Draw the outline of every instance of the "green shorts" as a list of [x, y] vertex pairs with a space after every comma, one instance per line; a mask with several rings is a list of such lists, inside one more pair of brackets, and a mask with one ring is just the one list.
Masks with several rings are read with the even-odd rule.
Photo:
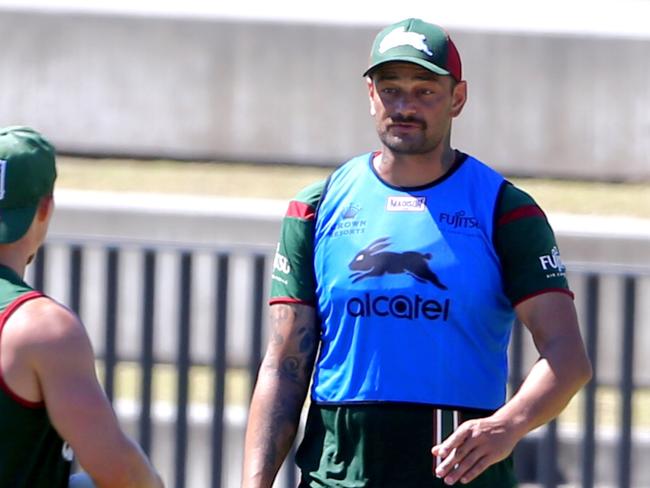
[[[434, 475], [435, 461], [430, 451], [440, 438], [438, 434], [442, 426], [444, 436], [454, 428], [444, 423], [454, 417], [449, 410], [441, 416], [438, 409], [422, 405], [382, 403], [378, 404], [332, 406], [310, 405], [304, 437], [296, 456], [296, 462], [301, 471], [300, 488], [440, 488], [448, 486]], [[508, 488], [517, 487], [512, 456], [489, 468], [471, 483], [462, 486], [472, 488]], [[468, 419], [484, 417], [493, 413], [489, 411], [463, 409], [455, 418], [456, 424]]]

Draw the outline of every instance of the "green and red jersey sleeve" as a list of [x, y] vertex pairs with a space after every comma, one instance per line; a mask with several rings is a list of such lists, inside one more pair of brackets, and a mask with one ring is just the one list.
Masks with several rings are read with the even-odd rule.
[[[553, 231], [544, 213], [531, 196], [507, 182], [502, 189], [495, 216], [494, 245], [501, 262], [504, 289], [513, 306], [533, 296], [550, 291], [561, 291], [571, 295]], [[281, 232], [273, 267], [270, 303], [298, 303], [316, 305], [315, 291], [316, 285], [313, 263], [313, 245], [316, 210], [325, 186], [326, 181], [320, 181], [304, 189], [290, 202], [281, 227]]]
[[282, 222], [280, 237], [274, 260], [272, 278], [270, 303], [298, 303], [315, 305], [316, 301], [315, 293], [316, 283], [313, 265], [313, 249], [315, 216], [317, 207], [323, 192], [326, 180], [322, 180], [305, 188], [289, 203], [287, 211]]
[[573, 295], [570, 291], [554, 234], [545, 214], [530, 195], [510, 183], [506, 183], [502, 190], [495, 220], [494, 244], [502, 266], [504, 289], [513, 306], [533, 296], [550, 291], [560, 291]]

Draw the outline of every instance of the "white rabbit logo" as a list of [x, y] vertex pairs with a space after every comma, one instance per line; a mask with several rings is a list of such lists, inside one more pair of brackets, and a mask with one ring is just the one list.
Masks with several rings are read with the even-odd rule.
[[433, 56], [433, 54], [426, 42], [426, 37], [422, 34], [415, 32], [406, 32], [405, 27], [403, 26], [395, 29], [385, 36], [381, 42], [379, 48], [379, 53], [383, 54], [388, 50], [397, 47], [406, 45], [410, 46], [431, 56]]

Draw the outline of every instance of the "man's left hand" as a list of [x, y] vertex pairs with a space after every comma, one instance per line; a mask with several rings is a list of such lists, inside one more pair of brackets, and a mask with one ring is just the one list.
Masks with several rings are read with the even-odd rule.
[[446, 484], [451, 485], [459, 481], [464, 484], [469, 483], [482, 473], [490, 466], [506, 458], [512, 451], [518, 440], [504, 422], [490, 417], [466, 421], [442, 443], [432, 448], [432, 456], [441, 458], [441, 462], [436, 469], [436, 476], [443, 479]]

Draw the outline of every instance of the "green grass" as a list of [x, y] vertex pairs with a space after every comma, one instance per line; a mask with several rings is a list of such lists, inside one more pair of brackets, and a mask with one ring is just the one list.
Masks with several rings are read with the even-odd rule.
[[97, 160], [60, 158], [58, 163], [59, 175], [57, 184], [58, 188], [126, 192], [153, 192], [227, 197], [287, 199], [294, 195], [302, 187], [312, 182], [326, 177], [331, 170], [323, 168], [299, 167], [284, 165], [262, 165], [230, 163], [205, 163], [162, 161]]
[[[600, 387], [597, 392], [596, 403], [597, 423], [600, 428], [615, 428], [619, 426], [621, 401], [619, 393], [616, 389], [608, 387]], [[130, 362], [120, 362], [116, 369], [116, 377], [115, 398], [120, 399], [136, 400], [141, 397], [141, 382], [139, 364]], [[204, 366], [190, 367], [189, 380], [190, 403], [211, 405], [214, 394], [214, 378], [212, 369]], [[153, 372], [152, 395], [155, 402], [175, 403], [177, 392], [176, 388], [178, 379], [176, 368], [171, 365], [156, 365]], [[244, 407], [248, 405], [251, 382], [247, 370], [231, 368], [227, 370], [225, 381], [225, 404]], [[635, 428], [650, 429], [650, 388], [642, 388], [637, 390], [633, 398], [634, 424]], [[561, 425], [578, 426], [583, 416], [584, 402], [584, 395], [580, 392], [570, 403], [558, 419]], [[103, 365], [98, 361], [97, 368], [101, 379], [103, 376]]]
[[[157, 192], [227, 197], [289, 199], [305, 186], [320, 179], [324, 179], [333, 169], [327, 168], [273, 164], [209, 163], [180, 162], [159, 160], [142, 161], [107, 159], [88, 159], [60, 157], [58, 188], [124, 192]], [[531, 194], [547, 213], [561, 212], [578, 214], [631, 216], [650, 219], [650, 182], [640, 183], [609, 183], [515, 178], [512, 181]]]
[[[141, 371], [139, 364], [132, 362], [121, 362], [116, 365], [115, 374], [115, 398], [120, 399], [136, 400], [142, 396]], [[156, 402], [175, 403], [177, 396], [178, 370], [172, 365], [159, 365], [154, 366], [152, 382], [152, 397]], [[191, 403], [211, 404], [214, 397], [214, 374], [212, 368], [205, 366], [192, 366], [189, 372], [189, 390]], [[225, 381], [225, 404], [245, 406], [249, 399], [248, 392], [252, 389], [247, 370], [232, 368], [227, 370]], [[99, 378], [103, 383], [104, 369], [102, 361], [97, 361], [96, 367]]]
[[[600, 387], [597, 392], [596, 399], [596, 424], [601, 428], [614, 428], [620, 426], [621, 410], [621, 400], [619, 391], [610, 387]], [[634, 416], [633, 421], [635, 428], [646, 429], [650, 429], [650, 388], [638, 388], [632, 399]], [[567, 407], [559, 417], [559, 422], [570, 425], [578, 424], [582, 418], [584, 407], [584, 395], [582, 392], [575, 396]]]
[[547, 212], [560, 212], [589, 215], [626, 216], [650, 219], [650, 183], [609, 183], [531, 179], [513, 179], [514, 183], [524, 190], [529, 192]]

